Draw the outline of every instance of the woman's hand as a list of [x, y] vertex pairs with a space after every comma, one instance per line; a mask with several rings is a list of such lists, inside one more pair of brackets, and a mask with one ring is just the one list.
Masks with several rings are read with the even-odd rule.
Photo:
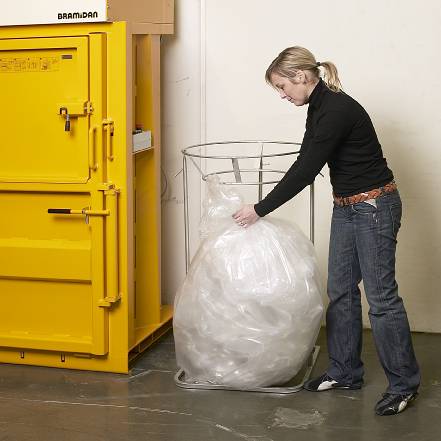
[[245, 228], [253, 224], [258, 220], [261, 218], [258, 215], [255, 211], [253, 205], [244, 205], [240, 210], [236, 212], [233, 216], [237, 224]]

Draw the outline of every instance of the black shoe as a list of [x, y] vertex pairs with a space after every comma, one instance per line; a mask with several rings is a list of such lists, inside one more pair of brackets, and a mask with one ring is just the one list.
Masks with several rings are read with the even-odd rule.
[[380, 401], [379, 400], [375, 407], [375, 411], [377, 415], [383, 416], [394, 415], [399, 413], [405, 410], [409, 403], [415, 399], [419, 395], [415, 392], [410, 394], [395, 394], [385, 393]]
[[361, 382], [354, 384], [348, 384], [339, 382], [330, 377], [327, 373], [326, 373], [321, 376], [315, 379], [307, 381], [303, 386], [303, 388], [309, 391], [317, 392], [324, 391], [332, 389], [352, 389], [350, 390], [360, 389], [363, 383]]

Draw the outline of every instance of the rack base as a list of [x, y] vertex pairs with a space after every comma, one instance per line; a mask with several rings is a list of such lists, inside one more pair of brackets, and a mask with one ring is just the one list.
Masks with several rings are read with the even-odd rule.
[[180, 369], [175, 375], [174, 380], [177, 386], [187, 389], [212, 390], [224, 390], [248, 392], [273, 393], [276, 394], [288, 394], [295, 393], [301, 390], [304, 384], [310, 377], [313, 368], [315, 364], [320, 350], [320, 346], [315, 345], [311, 353], [300, 372], [288, 382], [281, 386], [273, 387], [259, 387], [248, 389], [243, 389], [227, 386], [208, 383], [196, 383], [186, 382], [185, 373], [183, 369]]

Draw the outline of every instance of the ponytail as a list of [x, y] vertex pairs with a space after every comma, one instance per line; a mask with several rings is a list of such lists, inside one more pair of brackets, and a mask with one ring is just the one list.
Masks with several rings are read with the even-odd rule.
[[329, 61], [317, 63], [317, 65], [323, 67], [324, 71], [324, 78], [323, 78], [329, 89], [335, 92], [342, 92], [342, 86], [338, 76], [338, 72], [335, 64]]

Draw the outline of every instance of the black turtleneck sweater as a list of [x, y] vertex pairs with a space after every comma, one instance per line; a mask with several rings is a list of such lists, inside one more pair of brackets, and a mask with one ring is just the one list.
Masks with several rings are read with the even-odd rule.
[[393, 173], [388, 167], [379, 142], [369, 115], [359, 103], [343, 92], [334, 92], [329, 89], [321, 78], [310, 96], [306, 124], [306, 129], [298, 157], [296, 161], [270, 193], [260, 202], [254, 206], [256, 213], [262, 217], [276, 209], [296, 195], [312, 182], [327, 162], [334, 194], [346, 197], [379, 187], [393, 180]]

